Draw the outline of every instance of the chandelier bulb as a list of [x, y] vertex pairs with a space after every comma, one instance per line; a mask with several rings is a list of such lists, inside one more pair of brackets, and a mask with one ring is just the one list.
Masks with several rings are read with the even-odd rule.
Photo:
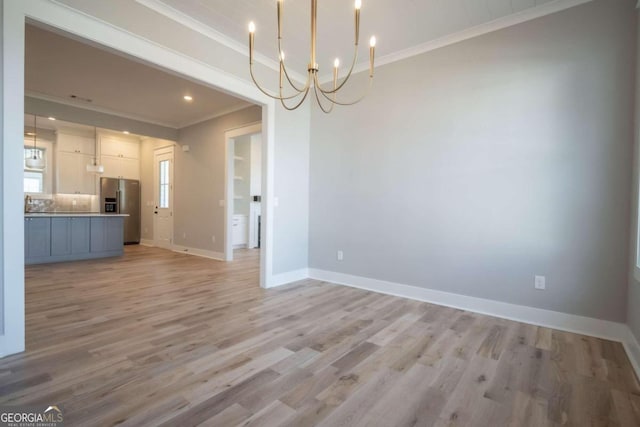
[[339, 68], [340, 62], [340, 61], [337, 57], [334, 61], [334, 66], [335, 68]]
[[370, 47], [375, 47], [376, 45], [376, 37], [374, 36], [373, 35], [370, 39]]
[[360, 8], [361, 10], [362, 1], [360, 0], [355, 0], [355, 9], [359, 10]]
[[249, 24], [249, 32], [253, 34], [254, 32], [255, 34], [255, 25], [253, 21], [252, 20]]

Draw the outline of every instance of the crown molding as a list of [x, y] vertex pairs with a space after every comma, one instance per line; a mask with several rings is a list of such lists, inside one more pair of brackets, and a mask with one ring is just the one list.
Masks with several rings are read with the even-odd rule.
[[255, 104], [243, 103], [243, 104], [228, 108], [217, 112], [213, 114], [194, 121], [183, 123], [180, 125], [179, 129], [181, 129], [195, 125], [227, 115], [236, 112], [249, 108], [256, 106]]
[[[561, 11], [590, 2], [593, 0], [554, 0], [532, 8], [513, 14], [455, 33], [430, 41], [383, 56], [376, 60], [376, 67], [399, 61], [431, 51], [463, 41], [506, 28]], [[370, 69], [368, 62], [360, 62], [354, 68], [354, 74], [363, 71]], [[331, 74], [320, 75], [320, 83], [332, 82], [333, 78]], [[638, 2], [640, 6], [640, 0]]]
[[[248, 49], [247, 46], [205, 24], [198, 20], [168, 5], [160, 0], [134, 0], [138, 3], [201, 34], [242, 55], [249, 59]], [[273, 60], [264, 55], [256, 52], [253, 57], [255, 61], [279, 73], [280, 67], [279, 62]], [[307, 78], [298, 72], [293, 71], [288, 73], [293, 79], [300, 83], [306, 82]]]

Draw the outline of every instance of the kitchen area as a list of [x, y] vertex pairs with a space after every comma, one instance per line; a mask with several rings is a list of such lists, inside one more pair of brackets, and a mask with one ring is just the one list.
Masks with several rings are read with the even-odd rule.
[[35, 264], [110, 257], [124, 255], [124, 244], [138, 244], [140, 240], [140, 138], [125, 131], [121, 132], [58, 120], [54, 117], [45, 117], [25, 114], [24, 167], [25, 264]]

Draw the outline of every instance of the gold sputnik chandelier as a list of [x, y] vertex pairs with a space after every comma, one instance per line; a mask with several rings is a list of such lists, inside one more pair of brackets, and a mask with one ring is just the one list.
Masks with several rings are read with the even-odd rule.
[[[255, 77], [253, 68], [255, 24], [250, 21], [249, 28], [249, 39], [250, 71], [253, 81], [261, 92], [270, 97], [280, 101], [286, 110], [294, 110], [301, 106], [312, 89], [319, 106], [323, 112], [328, 113], [333, 110], [334, 105], [353, 105], [365, 97], [372, 85], [374, 73], [374, 62], [376, 38], [372, 36], [370, 40], [369, 79], [368, 89], [362, 97], [354, 101], [346, 102], [337, 99], [337, 94], [344, 86], [351, 76], [357, 61], [359, 42], [361, 0], [355, 0], [355, 51], [349, 71], [338, 85], [340, 61], [336, 57], [333, 70], [333, 84], [331, 88], [323, 88], [319, 81], [319, 67], [316, 61], [317, 23], [317, 0], [311, 0], [311, 44], [310, 61], [308, 67], [308, 76], [305, 84], [302, 88], [291, 80], [285, 64], [285, 55], [282, 49], [282, 36], [283, 0], [277, 0], [277, 21], [279, 72], [279, 90], [277, 95], [272, 94], [261, 87]], [[284, 93], [285, 79], [289, 86], [288, 93]], [[293, 101], [290, 106], [287, 101]]]

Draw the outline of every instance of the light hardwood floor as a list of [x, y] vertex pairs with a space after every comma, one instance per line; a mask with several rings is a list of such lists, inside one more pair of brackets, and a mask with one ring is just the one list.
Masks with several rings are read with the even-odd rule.
[[640, 388], [621, 344], [311, 280], [272, 290], [258, 288], [258, 252], [240, 252], [237, 262], [224, 263], [147, 247], [128, 247], [124, 258], [27, 267], [27, 352], [0, 360], [0, 404], [62, 404], [67, 425], [95, 426], [112, 425], [307, 426], [311, 425], [336, 426], [498, 426], [509, 425], [640, 426]]

